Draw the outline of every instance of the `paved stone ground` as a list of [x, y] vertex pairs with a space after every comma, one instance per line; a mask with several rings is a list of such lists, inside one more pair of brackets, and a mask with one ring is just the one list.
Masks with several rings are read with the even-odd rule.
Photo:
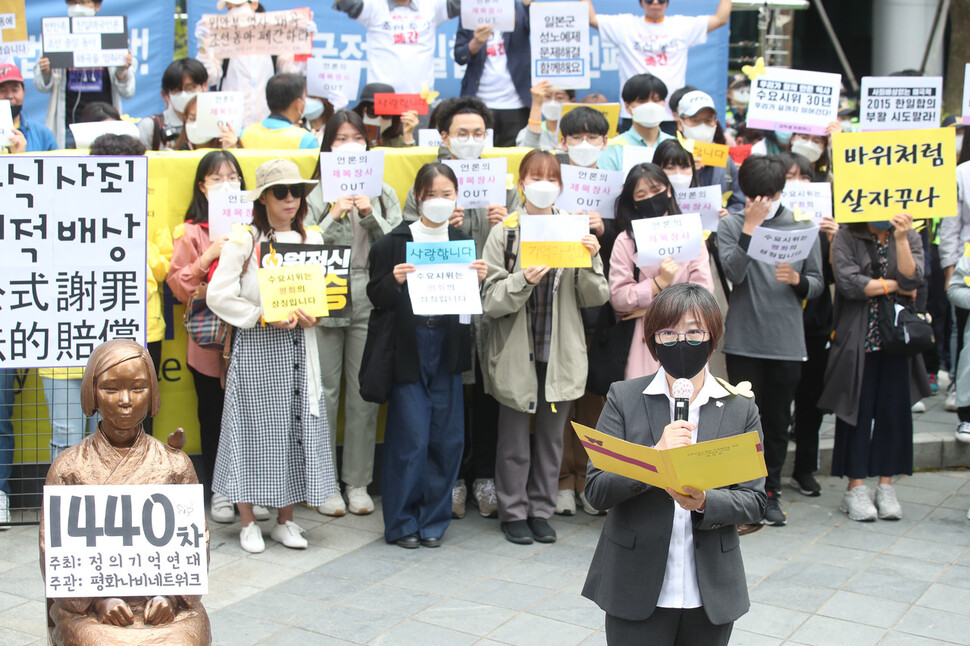
[[[585, 514], [552, 520], [560, 538], [554, 545], [517, 546], [505, 541], [495, 520], [482, 519], [471, 505], [466, 519], [453, 522], [440, 549], [405, 550], [383, 543], [381, 515], [330, 519], [301, 507], [296, 519], [307, 531], [309, 550], [290, 551], [268, 539], [265, 553], [249, 556], [238, 547], [237, 526], [212, 526], [210, 592], [206, 599], [216, 644], [330, 645], [343, 644], [458, 646], [463, 644], [553, 646], [605, 644], [602, 612], [579, 594], [603, 521]], [[845, 482], [824, 477], [822, 497], [808, 499], [788, 489], [782, 502], [790, 523], [784, 528], [768, 527], [741, 540], [752, 603], [751, 611], [737, 623], [731, 645], [811, 644], [864, 646], [870, 644], [915, 646], [970, 643], [970, 470], [925, 472], [899, 479], [896, 488], [904, 510], [903, 521], [851, 522], [837, 510]], [[20, 527], [0, 534], [0, 645], [45, 644], [43, 589], [37, 561], [36, 527]], [[917, 431], [951, 438], [940, 454], [964, 450], [951, 446], [956, 414], [942, 412], [942, 396], [927, 400], [929, 412], [917, 417]]]

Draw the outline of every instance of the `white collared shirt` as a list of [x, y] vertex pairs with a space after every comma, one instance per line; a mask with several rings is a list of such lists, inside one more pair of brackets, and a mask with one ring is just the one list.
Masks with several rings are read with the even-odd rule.
[[[658, 601], [656, 607], [675, 608], [696, 608], [702, 605], [697, 581], [691, 513], [675, 504], [675, 508], [664, 578]], [[710, 400], [730, 395], [705, 368], [705, 377], [703, 386], [689, 406], [688, 421], [695, 424], [691, 442], [696, 444], [700, 413], [700, 408]], [[670, 420], [674, 415], [674, 400], [670, 392], [665, 371], [661, 367], [655, 377], [642, 393], [648, 395], [664, 395], [669, 399], [670, 411]]]

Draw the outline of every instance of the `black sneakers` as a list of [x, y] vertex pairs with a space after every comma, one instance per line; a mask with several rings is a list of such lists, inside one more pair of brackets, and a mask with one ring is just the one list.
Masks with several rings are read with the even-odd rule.
[[556, 541], [557, 535], [555, 531], [544, 518], [528, 518], [528, 526], [533, 536], [535, 541], [542, 543], [552, 543]]
[[527, 522], [522, 520], [501, 523], [501, 527], [507, 540], [513, 543], [527, 545], [533, 543], [533, 534]]
[[788, 485], [797, 490], [803, 495], [811, 497], [816, 497], [820, 496], [821, 487], [811, 473], [801, 474], [793, 474]]
[[787, 522], [786, 517], [780, 506], [780, 494], [776, 492], [767, 492], [768, 497], [765, 511], [764, 520], [766, 524], [774, 526], [784, 526]]

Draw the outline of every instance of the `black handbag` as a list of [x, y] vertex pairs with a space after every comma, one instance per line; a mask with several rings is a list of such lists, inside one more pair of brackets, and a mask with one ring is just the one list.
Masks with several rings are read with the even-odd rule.
[[[880, 296], [878, 302], [878, 325], [883, 349], [891, 353], [903, 356], [912, 357], [932, 349], [935, 345], [935, 338], [933, 328], [925, 313], [919, 313], [913, 303], [898, 303], [887, 296]], [[872, 277], [877, 278], [879, 263], [874, 244], [868, 242], [867, 247], [870, 256]]]
[[388, 401], [394, 382], [394, 359], [396, 343], [396, 311], [377, 308], [371, 311], [368, 323], [368, 332], [362, 357], [359, 375], [360, 395], [366, 401], [382, 405]]

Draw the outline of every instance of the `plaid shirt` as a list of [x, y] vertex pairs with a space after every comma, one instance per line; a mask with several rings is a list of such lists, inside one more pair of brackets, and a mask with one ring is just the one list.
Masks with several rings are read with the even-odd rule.
[[530, 299], [530, 303], [532, 310], [532, 323], [534, 339], [534, 346], [535, 360], [539, 362], [548, 362], [550, 353], [553, 315], [554, 281], [556, 271], [552, 270], [534, 287]]

